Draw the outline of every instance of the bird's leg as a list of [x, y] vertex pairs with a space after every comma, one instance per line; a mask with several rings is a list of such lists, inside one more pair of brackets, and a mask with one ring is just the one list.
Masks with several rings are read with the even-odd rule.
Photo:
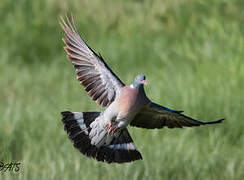
[[111, 122], [110, 121], [106, 128], [109, 134], [112, 135], [116, 133], [120, 128], [119, 129], [118, 123], [114, 122], [113, 123]]
[[118, 136], [119, 135], [121, 131], [120, 132], [121, 128], [116, 125], [117, 126], [115, 126], [112, 128], [111, 129], [108, 133], [110, 134], [108, 135]]
[[109, 133], [112, 129], [112, 123], [110, 121], [106, 127], [106, 128]]
[[114, 134], [119, 128], [117, 125], [112, 131], [112, 134]]

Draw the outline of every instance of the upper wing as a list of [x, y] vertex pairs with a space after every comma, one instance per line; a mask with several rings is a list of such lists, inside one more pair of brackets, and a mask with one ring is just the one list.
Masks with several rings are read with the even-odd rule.
[[66, 22], [61, 16], [61, 20], [60, 24], [66, 35], [66, 38], [63, 38], [63, 40], [66, 45], [64, 48], [67, 53], [67, 56], [74, 66], [76, 70], [76, 74], [77, 78], [84, 87], [88, 94], [97, 103], [102, 106], [107, 106], [113, 102], [116, 96], [124, 85], [121, 81], [112, 71], [105, 62], [101, 56], [96, 54], [82, 39], [79, 35], [74, 24], [73, 16], [72, 19], [72, 24], [66, 15]]
[[132, 121], [130, 125], [145, 128], [151, 129], [156, 128], [164, 128], [162, 127], [166, 126], [169, 128], [181, 128], [184, 126], [188, 126], [188, 127], [204, 125], [209, 124], [214, 124], [222, 122], [225, 119], [221, 119], [217, 121], [206, 122], [202, 122], [197, 120], [195, 120], [180, 113], [184, 112], [182, 111], [175, 111], [165, 107], [159, 105], [152, 102], [151, 102], [141, 110], [135, 117]]

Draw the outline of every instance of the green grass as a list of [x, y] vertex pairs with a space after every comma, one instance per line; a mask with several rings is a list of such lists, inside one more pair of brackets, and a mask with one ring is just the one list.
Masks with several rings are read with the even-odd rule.
[[[119, 179], [227, 179], [242, 179], [244, 175], [244, 123], [243, 119], [244, 115], [243, 107], [244, 101], [243, 91], [244, 87], [244, 5], [241, 0], [227, 1], [195, 0], [140, 1], [122, 0], [90, 1], [28, 0], [0, 0], [0, 18], [1, 22], [0, 33], [0, 139], [0, 161], [7, 163], [13, 161], [21, 162], [20, 173], [0, 172], [0, 179]], [[137, 146], [142, 153], [144, 160], [122, 165], [100, 163], [85, 157], [73, 148], [64, 131], [60, 118], [60, 112], [64, 110], [79, 111], [99, 111], [103, 110], [90, 99], [75, 78], [73, 67], [66, 59], [61, 39], [64, 35], [58, 24], [59, 15], [63, 15], [68, 11], [73, 12], [78, 29], [84, 38], [95, 51], [99, 51], [118, 76], [127, 84], [131, 83], [135, 76], [140, 73], [144, 73], [147, 77], [149, 84], [146, 88], [147, 95], [156, 102], [177, 110], [185, 110], [185, 114], [204, 121], [227, 118], [222, 124], [216, 126], [176, 129], [147, 130], [136, 128], [128, 128]]]

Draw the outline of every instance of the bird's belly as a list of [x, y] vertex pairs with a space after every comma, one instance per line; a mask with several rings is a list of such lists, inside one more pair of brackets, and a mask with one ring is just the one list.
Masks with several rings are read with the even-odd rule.
[[118, 120], [116, 121], [125, 122], [126, 125], [128, 125], [134, 118], [139, 111], [140, 110], [140, 106], [138, 106], [135, 104], [131, 104], [131, 106], [128, 106], [121, 108], [116, 119]]
[[130, 99], [125, 98], [125, 99], [122, 100], [119, 107], [119, 113], [118, 115], [122, 118], [128, 118], [126, 117], [131, 118], [129, 117], [133, 118], [133, 117], [136, 113], [138, 111], [137, 109], [139, 108], [136, 103], [136, 100]]
[[122, 121], [127, 122], [127, 124], [131, 122], [135, 116], [140, 110], [145, 103], [144, 104], [144, 99], [140, 97], [137, 90], [129, 87], [125, 87], [121, 92], [120, 96], [117, 98], [115, 103], [118, 111], [118, 115], [116, 119], [119, 121], [124, 122]]

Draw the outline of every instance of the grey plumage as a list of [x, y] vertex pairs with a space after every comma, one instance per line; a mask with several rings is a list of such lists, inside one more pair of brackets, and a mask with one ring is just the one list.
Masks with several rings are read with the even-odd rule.
[[77, 80], [83, 85], [89, 96], [101, 106], [108, 106], [116, 97], [120, 90], [124, 85], [121, 81], [112, 71], [107, 65], [101, 56], [97, 55], [92, 49], [88, 47], [78, 34], [72, 17], [72, 24], [66, 16], [67, 24], [62, 17], [60, 24], [62, 28], [66, 34], [66, 38], [62, 39], [67, 46], [64, 48], [67, 54], [68, 59], [71, 61], [76, 71]]
[[223, 119], [217, 121], [203, 122], [193, 119], [185, 115], [180, 111], [173, 110], [154, 103], [146, 96], [144, 89], [146, 82], [146, 77], [143, 75], [138, 75], [130, 86], [124, 84], [113, 72], [104, 61], [101, 55], [96, 54], [80, 37], [74, 24], [73, 16], [72, 23], [66, 15], [66, 22], [62, 17], [60, 24], [66, 36], [63, 40], [66, 45], [65, 49], [68, 58], [74, 66], [77, 79], [83, 85], [89, 96], [98, 104], [108, 108], [103, 112], [62, 112], [62, 121], [67, 132], [75, 148], [79, 149], [81, 153], [89, 157], [93, 157], [99, 161], [104, 161], [109, 163], [114, 162], [120, 163], [133, 161], [143, 158], [135, 146], [126, 127], [129, 125], [148, 129], [168, 127], [169, 128], [178, 128], [204, 125], [220, 123]]

